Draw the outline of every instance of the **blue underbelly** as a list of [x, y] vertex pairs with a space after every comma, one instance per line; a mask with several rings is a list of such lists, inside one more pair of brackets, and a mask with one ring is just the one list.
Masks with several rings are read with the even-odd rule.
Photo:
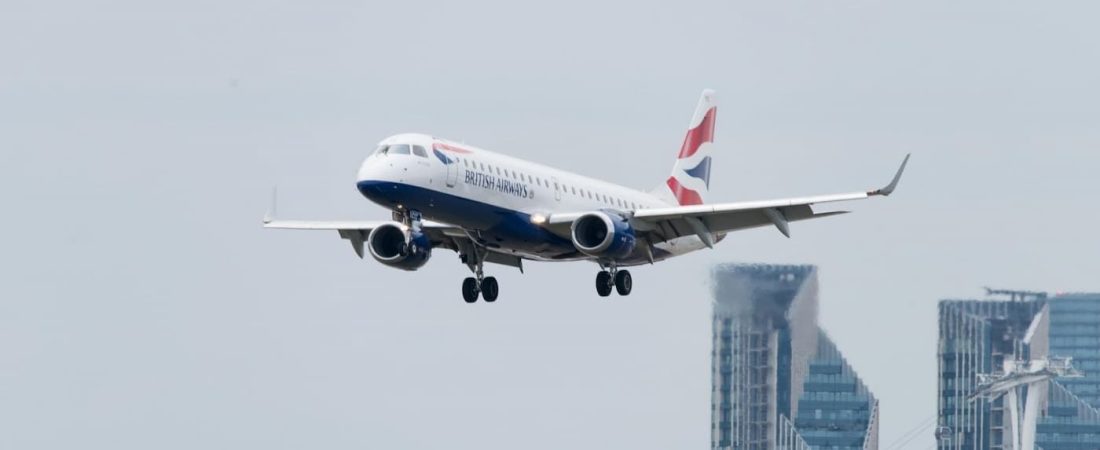
[[429, 189], [402, 183], [379, 181], [358, 181], [357, 187], [361, 194], [372, 201], [392, 210], [397, 209], [399, 204], [405, 208], [420, 211], [424, 218], [458, 226], [468, 230], [482, 244], [490, 248], [514, 249], [522, 253], [531, 253], [547, 258], [564, 258], [581, 257], [571, 242], [532, 223], [529, 214]]

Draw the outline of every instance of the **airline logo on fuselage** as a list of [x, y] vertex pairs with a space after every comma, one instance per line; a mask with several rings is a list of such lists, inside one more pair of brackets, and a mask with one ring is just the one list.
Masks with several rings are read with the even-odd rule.
[[493, 190], [518, 197], [525, 198], [532, 198], [534, 192], [525, 184], [506, 179], [506, 178], [485, 173], [469, 170], [465, 170], [465, 183], [474, 186], [489, 190]]
[[[534, 190], [529, 188], [527, 184], [518, 182], [488, 173], [466, 169], [464, 181], [466, 184], [488, 190], [492, 190], [522, 198], [534, 198]], [[460, 154], [472, 154], [471, 150], [439, 142], [433, 142], [433, 152], [445, 165], [450, 165], [456, 162], [453, 158], [443, 154], [440, 150]]]

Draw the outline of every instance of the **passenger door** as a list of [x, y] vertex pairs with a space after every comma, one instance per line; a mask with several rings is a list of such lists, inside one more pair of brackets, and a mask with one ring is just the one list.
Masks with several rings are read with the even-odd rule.
[[453, 187], [457, 184], [458, 174], [460, 170], [458, 162], [456, 158], [448, 156], [447, 161], [445, 164], [447, 173], [446, 178], [446, 185], [449, 187]]

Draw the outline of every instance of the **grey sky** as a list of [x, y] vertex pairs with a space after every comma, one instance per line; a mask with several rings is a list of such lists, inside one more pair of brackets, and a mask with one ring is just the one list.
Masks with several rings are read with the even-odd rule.
[[[813, 263], [821, 266], [822, 322], [882, 403], [882, 442], [889, 443], [935, 411], [935, 303], [938, 298], [978, 295], [980, 285], [1062, 290], [1099, 290], [1097, 182], [1100, 106], [1100, 6], [1091, 1], [703, 2], [595, 4], [569, 1], [524, 5], [514, 2], [61, 2], [5, 0], [0, 6], [0, 185], [5, 220], [0, 285], [0, 447], [5, 448], [601, 448], [703, 448], [709, 443], [709, 264], [727, 261]], [[397, 132], [422, 131], [645, 189], [666, 177], [700, 89], [715, 88], [721, 97], [712, 198], [737, 200], [846, 191], [885, 184], [905, 152], [915, 154], [896, 196], [848, 205], [856, 214], [793, 226], [790, 241], [772, 229], [733, 234], [717, 249], [634, 271], [635, 291], [629, 298], [599, 299], [591, 289], [595, 266], [531, 264], [526, 275], [495, 267], [503, 298], [493, 305], [461, 303], [459, 285], [466, 272], [452, 253], [440, 251], [424, 270], [409, 274], [359, 260], [333, 233], [263, 231], [259, 226], [271, 186], [279, 184], [281, 215], [316, 218], [385, 218], [385, 212], [360, 198], [353, 187], [355, 169], [377, 140]], [[934, 442], [928, 433], [908, 448], [925, 449]]]

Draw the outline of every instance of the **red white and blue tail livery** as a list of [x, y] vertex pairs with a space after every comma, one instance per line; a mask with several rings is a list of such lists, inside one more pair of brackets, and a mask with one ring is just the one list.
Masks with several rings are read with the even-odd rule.
[[683, 206], [703, 204], [710, 185], [710, 173], [712, 162], [712, 151], [717, 108], [715, 93], [711, 90], [705, 90], [699, 100], [678, 155], [673, 171], [663, 186], [659, 187], [653, 194], [672, 199], [675, 203]]
[[377, 261], [394, 268], [414, 271], [428, 262], [434, 249], [454, 250], [475, 275], [463, 281], [462, 292], [465, 302], [496, 301], [500, 290], [496, 278], [484, 274], [485, 262], [523, 268], [524, 261], [591, 261], [600, 266], [595, 285], [599, 296], [631, 293], [633, 276], [624, 267], [648, 264], [716, 245], [728, 232], [771, 225], [789, 238], [791, 222], [842, 214], [847, 211], [814, 212], [811, 205], [890, 195], [897, 185], [908, 160], [908, 154], [889, 184], [881, 189], [809, 197], [727, 203], [707, 203], [715, 155], [714, 138], [717, 109], [715, 92], [703, 91], [669, 177], [653, 191], [645, 192], [424, 134], [400, 134], [386, 138], [368, 155], [359, 170], [356, 187], [361, 195], [392, 212], [393, 221], [325, 221], [276, 219], [273, 210], [263, 219], [266, 228], [334, 230], [350, 244], [360, 258], [369, 253]]

